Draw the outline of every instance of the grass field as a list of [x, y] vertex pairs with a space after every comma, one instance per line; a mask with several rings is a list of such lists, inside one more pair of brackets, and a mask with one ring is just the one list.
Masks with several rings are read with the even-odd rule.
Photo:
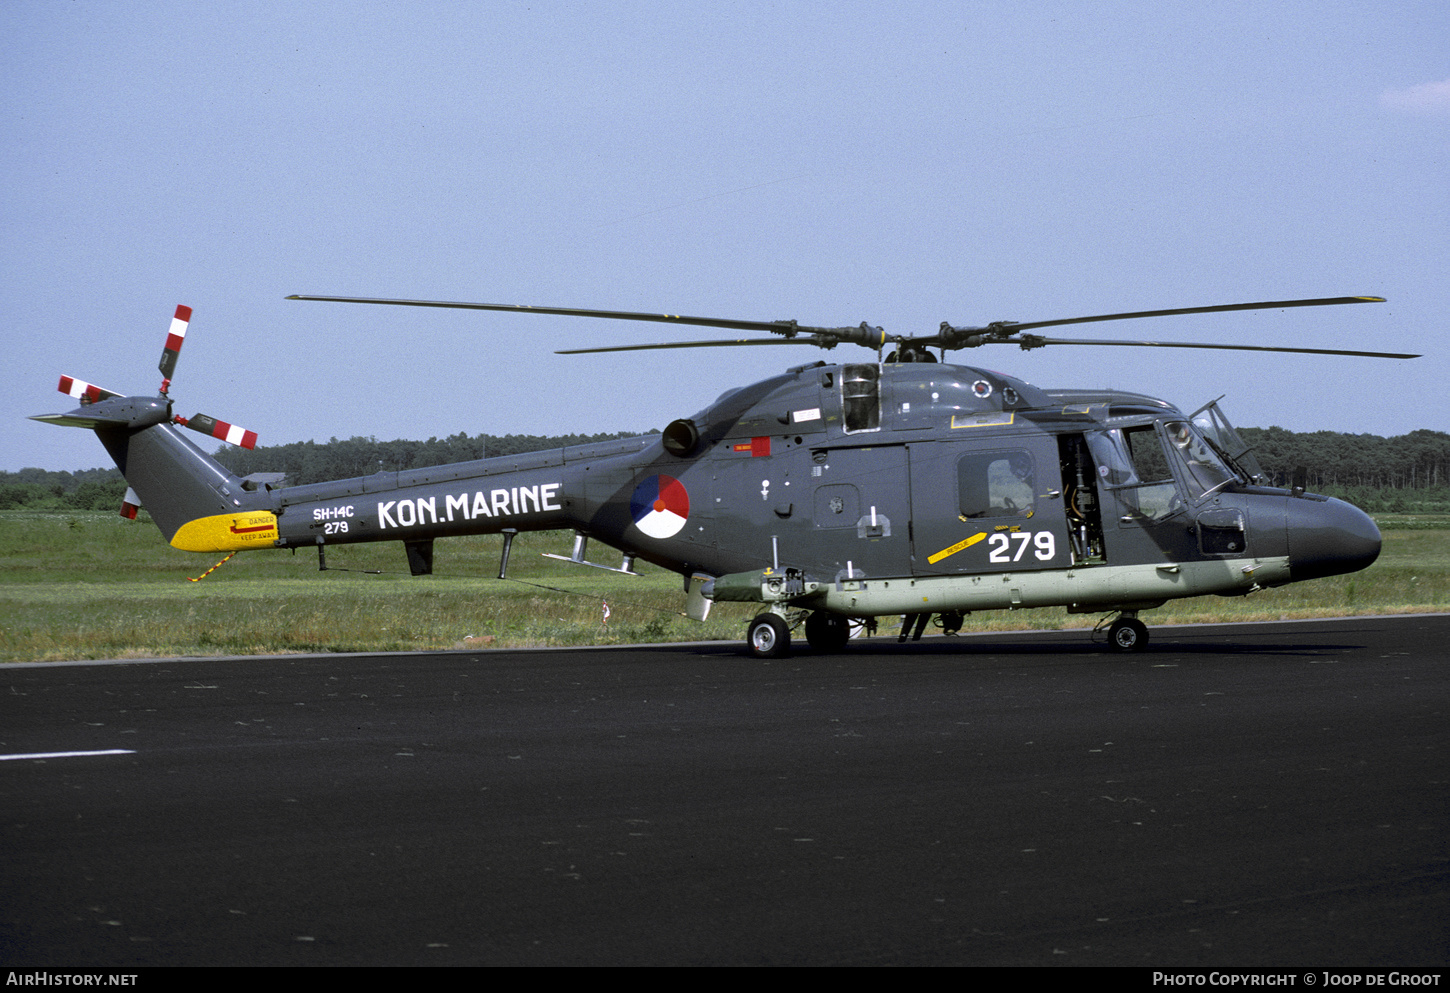
[[[433, 576], [411, 577], [399, 543], [329, 547], [324, 573], [313, 552], [249, 552], [236, 557], [199, 582], [188, 582], [213, 567], [217, 558], [175, 551], [149, 523], [127, 522], [110, 512], [0, 512], [0, 662], [111, 658], [544, 646], [709, 640], [740, 641], [757, 604], [717, 604], [704, 624], [685, 619], [681, 581], [676, 575], [641, 564], [639, 579], [542, 559], [540, 552], [569, 553], [572, 537], [569, 533], [523, 534], [514, 543], [508, 581], [495, 579], [502, 539], [494, 536], [438, 541]], [[1206, 597], [1173, 602], [1143, 615], [1148, 625], [1450, 610], [1450, 516], [1387, 515], [1378, 519], [1385, 542], [1379, 561], [1361, 573], [1302, 583], [1241, 598]], [[972, 615], [964, 630], [1091, 627], [1098, 618], [1053, 608]], [[616, 553], [593, 544], [590, 558], [612, 564]], [[601, 600], [612, 609], [608, 629], [601, 624]]]

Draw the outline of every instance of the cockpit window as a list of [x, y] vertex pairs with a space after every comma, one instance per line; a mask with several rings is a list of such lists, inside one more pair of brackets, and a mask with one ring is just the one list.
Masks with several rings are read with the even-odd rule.
[[873, 364], [853, 364], [842, 367], [841, 383], [844, 429], [847, 433], [880, 430], [880, 367]]
[[1123, 436], [1139, 481], [1145, 483], [1171, 480], [1172, 474], [1165, 457], [1161, 442], [1152, 426], [1123, 430]]
[[1087, 432], [1086, 437], [1104, 483], [1110, 486], [1142, 485], [1171, 479], [1172, 475], [1160, 440], [1152, 424], [1138, 427]]
[[1179, 509], [1180, 501], [1164, 447], [1154, 424], [1135, 427], [1086, 432], [1085, 436], [1102, 480], [1109, 488], [1117, 491], [1118, 498], [1134, 516], [1152, 520], [1163, 519]]
[[1131, 511], [1148, 519], [1157, 520], [1176, 512], [1181, 503], [1172, 463], [1177, 465], [1187, 499], [1196, 501], [1240, 479], [1224, 461], [1216, 450], [1189, 421], [1163, 422], [1161, 434], [1156, 425], [1145, 425], [1085, 433], [1101, 479]]
[[1194, 426], [1219, 452], [1226, 456], [1230, 466], [1241, 470], [1247, 482], [1263, 484], [1267, 478], [1265, 472], [1248, 444], [1243, 440], [1215, 400], [1190, 416]]
[[1211, 445], [1187, 422], [1178, 421], [1165, 424], [1165, 432], [1170, 441], [1172, 449], [1184, 468], [1190, 497], [1195, 500], [1209, 493], [1223, 488], [1238, 477], [1223, 461]]

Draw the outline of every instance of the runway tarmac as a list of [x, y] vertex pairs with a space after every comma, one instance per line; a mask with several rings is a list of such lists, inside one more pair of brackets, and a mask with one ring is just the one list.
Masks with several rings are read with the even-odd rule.
[[1155, 628], [1148, 652], [1113, 655], [1078, 631], [865, 642], [840, 655], [751, 660], [734, 644], [556, 651], [500, 651], [4, 666], [0, 691], [0, 961], [9, 966], [481, 964], [710, 964], [1447, 966], [1450, 940], [1450, 614], [1269, 624]]

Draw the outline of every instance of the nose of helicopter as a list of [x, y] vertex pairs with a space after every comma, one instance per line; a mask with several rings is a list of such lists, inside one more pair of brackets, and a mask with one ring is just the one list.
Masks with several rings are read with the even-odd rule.
[[1373, 520], [1357, 507], [1333, 497], [1324, 501], [1290, 498], [1288, 502], [1287, 527], [1291, 580], [1296, 581], [1357, 571], [1367, 567], [1375, 561], [1381, 549], [1381, 535]]

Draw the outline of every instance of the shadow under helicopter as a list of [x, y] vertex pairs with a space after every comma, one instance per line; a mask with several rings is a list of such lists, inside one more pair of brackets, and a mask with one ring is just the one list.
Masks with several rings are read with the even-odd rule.
[[[1278, 658], [1328, 662], [1368, 647], [1368, 642], [1337, 641], [1330, 643], [1284, 642], [1264, 643], [1263, 636], [1206, 634], [1196, 627], [1183, 629], [1183, 641], [1178, 641], [1174, 625], [1155, 628], [1159, 639], [1140, 652], [1127, 655], [1114, 651], [1100, 634], [1095, 642], [1082, 641], [1083, 629], [1071, 629], [1060, 632], [1062, 640], [1023, 640], [1022, 633], [972, 633], [954, 636], [929, 635], [920, 641], [900, 643], [893, 637], [875, 636], [853, 640], [845, 651], [822, 651], [801, 643], [796, 654], [799, 661], [858, 660], [865, 658], [906, 661], [950, 658], [966, 663], [1009, 657], [1020, 658], [1038, 657], [1056, 662], [1075, 657], [1099, 666], [1104, 655], [1123, 661], [1140, 664], [1169, 661], [1177, 657], [1206, 658], [1224, 656], [1240, 658]], [[641, 646], [640, 650], [667, 650], [670, 646]], [[721, 643], [722, 654], [734, 653], [735, 648]], [[701, 654], [713, 654], [712, 649], [702, 647]]]

